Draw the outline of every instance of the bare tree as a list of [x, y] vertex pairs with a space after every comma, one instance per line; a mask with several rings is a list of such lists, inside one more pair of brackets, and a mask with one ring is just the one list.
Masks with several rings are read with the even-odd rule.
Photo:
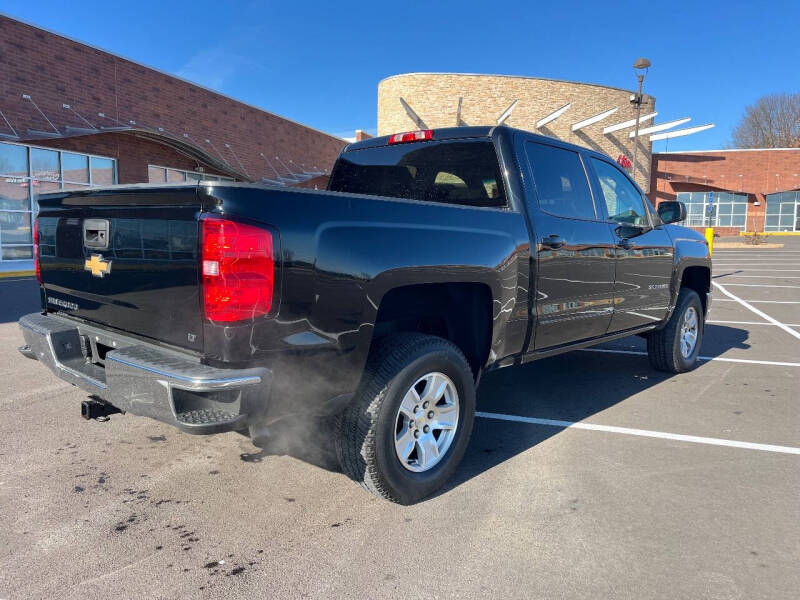
[[732, 132], [733, 146], [739, 148], [773, 148], [800, 147], [800, 94], [796, 93], [792, 94], [784, 93], [764, 96], [746, 108], [744, 115]]

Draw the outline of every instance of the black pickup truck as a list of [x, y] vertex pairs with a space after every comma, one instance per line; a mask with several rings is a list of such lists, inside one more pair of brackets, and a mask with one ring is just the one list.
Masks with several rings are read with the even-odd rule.
[[343, 148], [325, 191], [213, 182], [174, 186], [124, 186], [41, 195], [35, 234], [37, 274], [41, 285], [42, 310], [19, 320], [26, 342], [20, 352], [43, 363], [59, 377], [86, 390], [94, 398], [84, 403], [85, 417], [119, 411], [155, 418], [192, 434], [245, 431], [261, 446], [277, 424], [288, 416], [338, 416], [337, 447], [343, 471], [375, 494], [400, 503], [416, 502], [441, 486], [462, 460], [473, 425], [476, 386], [483, 373], [630, 335], [644, 335], [653, 367], [677, 373], [695, 365], [710, 301], [710, 256], [702, 235], [672, 224], [686, 217], [680, 202], [662, 202], [657, 212], [627, 174], [605, 155], [528, 132], [501, 126], [424, 130], [371, 139]]

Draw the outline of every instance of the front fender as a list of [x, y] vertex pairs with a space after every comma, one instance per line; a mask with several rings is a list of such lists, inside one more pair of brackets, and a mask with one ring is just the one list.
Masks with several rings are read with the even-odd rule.
[[[669, 311], [667, 319], [672, 315], [687, 269], [694, 267], [700, 267], [708, 271], [708, 289], [704, 292], [710, 295], [710, 277], [712, 264], [711, 257], [707, 243], [704, 237], [696, 231], [684, 227], [669, 225], [667, 229], [673, 241], [674, 253], [673, 271], [671, 281], [671, 297]], [[701, 295], [702, 300], [707, 314], [711, 302]]]

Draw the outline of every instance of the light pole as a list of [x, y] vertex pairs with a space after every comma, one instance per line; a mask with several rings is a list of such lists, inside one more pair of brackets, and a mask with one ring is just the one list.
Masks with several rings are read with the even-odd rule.
[[642, 90], [644, 78], [647, 73], [651, 63], [647, 58], [638, 58], [633, 66], [638, 78], [638, 92], [635, 98], [632, 102], [636, 104], [637, 110], [635, 127], [633, 165], [632, 164], [634, 182], [636, 178], [639, 125], [641, 106], [643, 101]]

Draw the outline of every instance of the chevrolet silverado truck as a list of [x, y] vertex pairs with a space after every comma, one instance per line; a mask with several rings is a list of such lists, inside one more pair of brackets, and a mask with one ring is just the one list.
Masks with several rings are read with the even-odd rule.
[[423, 130], [370, 139], [344, 147], [332, 171], [327, 191], [248, 184], [205, 182], [173, 186], [125, 186], [41, 194], [35, 228], [36, 271], [41, 290], [41, 310], [19, 320], [27, 344], [20, 351], [91, 395], [82, 407], [86, 418], [121, 412], [150, 417], [192, 434], [243, 431], [261, 446], [284, 418], [336, 416], [336, 445], [343, 472], [373, 493], [399, 503], [417, 502], [442, 486], [464, 455], [474, 422], [477, 384], [484, 373], [631, 335], [645, 336], [652, 367], [678, 374], [696, 364], [710, 299], [710, 252], [702, 235], [673, 223], [685, 219], [685, 208], [678, 202], [662, 202], [656, 211], [628, 174], [604, 154], [524, 131], [500, 126]]

